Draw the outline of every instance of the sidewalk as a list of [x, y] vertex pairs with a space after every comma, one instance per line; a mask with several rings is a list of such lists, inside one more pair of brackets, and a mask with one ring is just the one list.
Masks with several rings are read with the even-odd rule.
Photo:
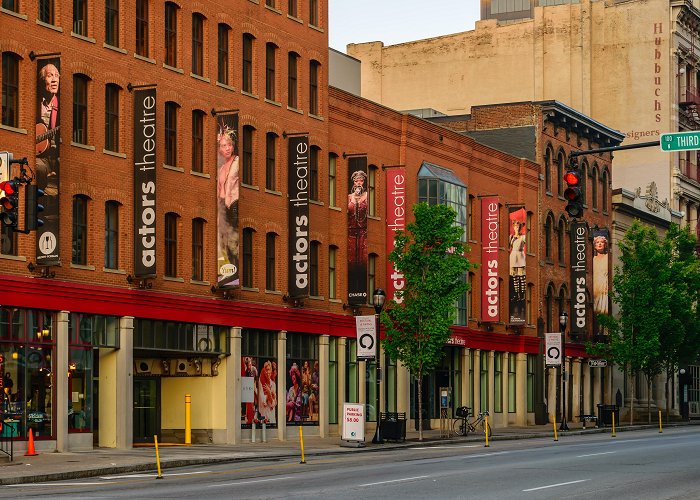
[[[14, 484], [73, 479], [156, 470], [155, 451], [152, 446], [120, 450], [109, 448], [100, 448], [85, 452], [45, 453], [30, 457], [16, 453], [13, 462], [0, 462], [0, 485]], [[159, 450], [162, 469], [192, 465], [290, 457], [301, 457], [299, 440], [275, 441], [264, 443], [245, 442], [238, 445], [200, 445], [184, 446], [160, 445]], [[418, 441], [418, 432], [408, 428], [406, 442], [387, 442], [383, 444], [371, 444], [372, 435], [367, 435], [364, 447], [343, 447], [338, 436], [325, 438], [304, 437], [305, 458], [323, 455], [351, 453], [376, 452], [387, 449], [415, 446], [433, 446], [449, 443], [484, 442], [483, 434], [440, 439], [440, 429], [423, 431], [423, 442]], [[546, 437], [553, 438], [553, 429], [550, 425], [538, 426], [496, 428], [490, 441], [496, 441]], [[568, 424], [571, 430], [558, 436], [594, 433], [611, 433], [611, 428], [600, 429], [589, 427], [584, 431], [579, 424]], [[652, 425], [636, 425], [632, 427], [619, 427], [616, 432], [657, 428]], [[668, 424], [672, 427], [689, 424]]]

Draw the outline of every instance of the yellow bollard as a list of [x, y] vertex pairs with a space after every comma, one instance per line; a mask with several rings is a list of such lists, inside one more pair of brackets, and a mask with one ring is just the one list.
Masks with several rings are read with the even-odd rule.
[[304, 448], [303, 439], [303, 435], [302, 426], [299, 426], [300, 445], [301, 447], [301, 459], [300, 463], [305, 465]]
[[156, 456], [157, 470], [158, 474], [156, 478], [157, 479], [162, 479], [161, 468], [159, 456], [158, 442], [157, 435], [154, 435], [154, 441]]
[[191, 395], [186, 393], [185, 398], [185, 445], [191, 445]]
[[556, 424], [556, 420], [553, 414], [552, 416], [552, 421], [554, 433], [554, 441], [558, 441], [558, 438]]
[[662, 414], [661, 410], [658, 411], [659, 419], [659, 433], [662, 433]]
[[488, 416], [486, 416], [485, 419], [485, 428], [484, 426], [485, 432], [485, 447], [489, 447], [489, 431]]
[[612, 415], [612, 432], [611, 437], [616, 437], [615, 428], [615, 414], [613, 410]]

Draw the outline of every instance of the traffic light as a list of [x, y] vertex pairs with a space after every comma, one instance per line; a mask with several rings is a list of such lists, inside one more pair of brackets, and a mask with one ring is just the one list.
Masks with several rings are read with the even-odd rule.
[[35, 185], [27, 185], [25, 195], [25, 231], [32, 231], [44, 225], [44, 220], [40, 218], [41, 213], [44, 209], [44, 207], [40, 202], [40, 198], [46, 193]]
[[574, 169], [570, 169], [565, 173], [563, 178], [567, 186], [564, 192], [564, 197], [567, 201], [566, 210], [570, 217], [575, 218], [581, 217], [583, 213], [583, 194], [581, 188], [581, 180], [580, 173]]
[[0, 217], [2, 224], [13, 228], [17, 228], [18, 218], [19, 194], [19, 183], [17, 179], [0, 182], [0, 189], [3, 193], [0, 199], [0, 205], [2, 208], [2, 213]]

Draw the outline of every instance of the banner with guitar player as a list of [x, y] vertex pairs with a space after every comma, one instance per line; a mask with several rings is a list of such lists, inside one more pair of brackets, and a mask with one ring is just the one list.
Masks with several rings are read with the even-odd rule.
[[37, 186], [44, 191], [45, 195], [41, 200], [44, 207], [43, 218], [44, 226], [37, 228], [36, 249], [36, 261], [38, 265], [49, 266], [58, 265], [60, 261], [59, 250], [59, 205], [58, 201], [60, 172], [59, 139], [60, 120], [59, 111], [60, 58], [51, 58], [38, 60], [37, 70], [36, 127], [36, 149], [35, 172]]

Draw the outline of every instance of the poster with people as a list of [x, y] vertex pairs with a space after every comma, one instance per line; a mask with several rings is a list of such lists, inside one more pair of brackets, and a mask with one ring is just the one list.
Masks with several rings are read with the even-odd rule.
[[242, 428], [250, 428], [255, 421], [258, 428], [264, 420], [268, 427], [277, 427], [277, 405], [278, 401], [277, 384], [277, 363], [275, 359], [243, 356], [241, 367], [242, 387], [246, 388], [243, 392], [250, 397], [243, 396], [241, 419]]
[[286, 407], [286, 419], [287, 425], [319, 425], [319, 360], [300, 360], [288, 360]]
[[217, 124], [217, 198], [218, 202], [217, 223], [218, 234], [217, 239], [217, 267], [218, 271], [217, 288], [230, 288], [239, 286], [239, 231], [238, 226], [239, 210], [240, 164], [238, 142], [238, 114], [228, 114], [218, 115]]
[[36, 249], [36, 260], [38, 265], [47, 266], [58, 265], [60, 261], [59, 248], [59, 202], [60, 158], [59, 154], [60, 138], [60, 117], [59, 113], [60, 83], [60, 58], [51, 58], [38, 60], [37, 69], [36, 118], [35, 133], [36, 137], [35, 160], [35, 172], [37, 187], [45, 192], [42, 198], [44, 226], [37, 228]]
[[524, 207], [509, 207], [509, 242], [508, 246], [509, 254], [509, 320], [510, 324], [522, 325], [526, 323], [526, 296], [527, 288], [526, 265], [526, 212]]
[[366, 157], [350, 158], [348, 163], [349, 191], [347, 204], [348, 210], [348, 304], [353, 305], [361, 305], [367, 303], [367, 239], [368, 223], [367, 161]]
[[593, 243], [593, 308], [595, 315], [609, 313], [609, 233], [607, 229], [595, 229], [592, 231]]

